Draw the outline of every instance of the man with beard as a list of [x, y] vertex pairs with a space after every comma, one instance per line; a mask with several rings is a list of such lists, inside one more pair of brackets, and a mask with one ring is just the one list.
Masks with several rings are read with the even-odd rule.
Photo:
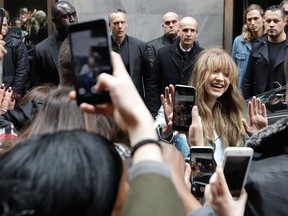
[[275, 88], [275, 84], [279, 85], [285, 85], [284, 62], [287, 57], [286, 53], [288, 45], [288, 39], [284, 29], [286, 25], [285, 12], [284, 8], [279, 5], [275, 5], [267, 8], [264, 15], [264, 23], [267, 34], [261, 38], [257, 40], [253, 46], [249, 59], [249, 61], [246, 72], [242, 92], [245, 99], [246, 99], [264, 92]]

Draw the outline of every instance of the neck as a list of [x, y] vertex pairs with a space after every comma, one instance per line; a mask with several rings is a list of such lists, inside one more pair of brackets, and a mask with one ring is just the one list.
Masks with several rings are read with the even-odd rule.
[[113, 38], [115, 42], [117, 45], [121, 45], [123, 43], [125, 36], [123, 37], [114, 37], [113, 35]]
[[284, 30], [283, 29], [282, 33], [279, 34], [278, 37], [270, 37], [268, 34], [268, 41], [272, 43], [280, 43], [286, 40], [286, 34]]
[[256, 32], [252, 32], [253, 38], [257, 38], [261, 37], [264, 33], [264, 30], [262, 29]]
[[192, 49], [193, 45], [193, 44], [188, 46], [182, 45], [180, 41], [179, 45], [181, 50], [182, 49], [184, 51], [186, 51], [190, 49]]

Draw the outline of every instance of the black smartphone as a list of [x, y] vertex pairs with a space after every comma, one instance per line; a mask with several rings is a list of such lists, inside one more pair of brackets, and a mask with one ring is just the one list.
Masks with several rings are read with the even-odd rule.
[[173, 122], [172, 126], [173, 130], [183, 131], [184, 132], [188, 132], [190, 126], [192, 122], [192, 118], [191, 113], [193, 107], [195, 103], [195, 89], [193, 86], [181, 85], [175, 85], [174, 101], [173, 112]]
[[224, 154], [224, 162], [223, 160], [224, 173], [226, 181], [232, 196], [237, 198], [238, 197], [239, 197], [242, 189], [245, 185], [252, 158], [253, 158], [254, 151], [252, 148], [248, 147], [229, 147], [225, 149]]
[[3, 19], [5, 15], [5, 10], [2, 8], [0, 8], [0, 33], [2, 36], [2, 31]]
[[190, 149], [190, 164], [192, 172], [191, 175], [191, 184], [192, 182], [191, 191], [192, 193], [195, 197], [200, 198], [204, 196], [205, 186], [210, 183], [209, 182], [210, 178], [214, 172], [215, 171], [214, 152], [212, 147], [208, 146], [192, 146]]
[[107, 22], [103, 19], [98, 19], [98, 20], [74, 24], [69, 25], [68, 30], [69, 30], [71, 51], [72, 57], [73, 67], [75, 78], [76, 96], [78, 105], [84, 102], [91, 104], [98, 104], [107, 103], [111, 101], [111, 99], [108, 91], [96, 92], [95, 86], [99, 74], [103, 73], [107, 73], [112, 74], [111, 51], [111, 40], [109, 36], [108, 27]]

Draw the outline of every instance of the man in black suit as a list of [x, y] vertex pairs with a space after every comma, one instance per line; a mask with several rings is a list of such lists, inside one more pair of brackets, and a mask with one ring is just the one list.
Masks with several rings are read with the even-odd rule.
[[167, 12], [167, 13], [163, 15], [162, 22], [162, 26], [164, 33], [162, 36], [147, 42], [147, 46], [149, 61], [152, 66], [155, 60], [158, 50], [163, 47], [174, 43], [178, 37], [178, 29], [179, 19], [178, 14], [177, 14], [173, 12]]
[[68, 33], [67, 28], [69, 24], [73, 23], [77, 23], [77, 16], [75, 8], [69, 3], [65, 1], [60, 1], [55, 3], [52, 7], [52, 20], [56, 27], [56, 31], [50, 36], [35, 46], [35, 53], [33, 58], [32, 73], [30, 77], [32, 87], [40, 85], [44, 83], [50, 83], [55, 85], [59, 84], [58, 59], [59, 48], [66, 37]]
[[152, 74], [150, 82], [150, 87], [147, 93], [147, 97], [149, 98], [150, 111], [155, 117], [161, 105], [160, 94], [164, 93], [164, 88], [170, 84], [178, 84], [187, 85], [192, 73], [192, 72], [197, 55], [204, 49], [199, 47], [195, 41], [198, 35], [198, 23], [194, 18], [190, 17], [184, 17], [179, 23], [179, 28], [178, 32], [179, 36], [179, 40], [172, 44], [173, 45], [168, 45], [161, 48], [159, 50], [153, 65]]
[[109, 11], [109, 25], [111, 32], [112, 46], [112, 50], [120, 54], [127, 70], [131, 77], [139, 93], [144, 101], [146, 102], [147, 99], [145, 95], [149, 86], [147, 86], [147, 81], [149, 78], [151, 72], [151, 68], [147, 56], [147, 44], [140, 40], [133, 37], [127, 35], [126, 32], [128, 24], [127, 23], [126, 11], [123, 9], [117, 9]]

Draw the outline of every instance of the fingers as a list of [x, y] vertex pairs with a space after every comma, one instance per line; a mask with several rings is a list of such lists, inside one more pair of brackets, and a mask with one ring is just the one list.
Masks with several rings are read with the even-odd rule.
[[241, 193], [237, 201], [238, 202], [244, 205], [245, 205], [245, 204], [247, 201], [248, 195], [245, 189], [243, 189], [242, 188]]
[[1, 106], [3, 109], [8, 110], [9, 104], [11, 101], [11, 99], [13, 92], [11, 87], [9, 87], [4, 93], [4, 95], [2, 99], [2, 103]]
[[185, 167], [184, 180], [186, 185], [190, 192], [191, 190], [191, 181], [190, 183], [191, 176], [191, 172], [192, 172], [190, 164], [186, 163], [185, 162]]
[[69, 94], [69, 98], [73, 100], [76, 100], [76, 91], [71, 91]]
[[[2, 83], [0, 87], [0, 103], [1, 103], [3, 98], [4, 98], [5, 90], [5, 84]], [[1, 104], [0, 105], [1, 107]]]
[[11, 99], [8, 106], [8, 110], [13, 110], [15, 106], [16, 101], [14, 100], [16, 99], [12, 98]]
[[223, 168], [221, 167], [217, 167], [216, 169], [218, 186], [218, 190], [221, 195], [228, 195], [232, 197], [232, 195], [230, 193], [226, 180], [224, 175]]
[[267, 112], [266, 107], [264, 103], [261, 104], [261, 108], [262, 116], [265, 118], [267, 118]]

